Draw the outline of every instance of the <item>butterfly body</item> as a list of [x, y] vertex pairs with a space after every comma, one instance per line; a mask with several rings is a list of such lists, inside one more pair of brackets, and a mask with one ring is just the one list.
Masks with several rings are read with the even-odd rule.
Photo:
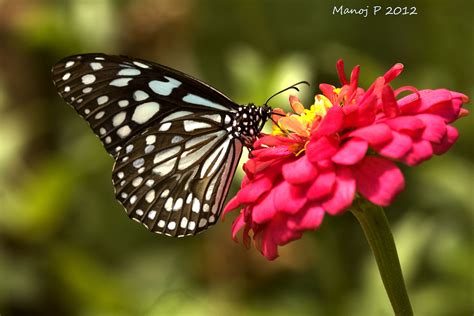
[[216, 90], [204, 83], [176, 70], [144, 60], [101, 54], [86, 54], [67, 57], [53, 67], [53, 80], [60, 95], [87, 121], [106, 149], [115, 159], [112, 178], [117, 200], [123, 205], [129, 217], [143, 224], [151, 231], [178, 237], [197, 234], [216, 222], [222, 210], [243, 146], [251, 147], [272, 112], [269, 106], [238, 105]]
[[246, 147], [250, 148], [256, 139], [266, 121], [269, 119], [271, 112], [271, 108], [265, 105], [263, 106], [256, 106], [252, 103], [244, 106], [239, 106], [237, 111], [232, 120], [232, 128], [231, 132], [233, 136], [239, 139], [243, 142]]

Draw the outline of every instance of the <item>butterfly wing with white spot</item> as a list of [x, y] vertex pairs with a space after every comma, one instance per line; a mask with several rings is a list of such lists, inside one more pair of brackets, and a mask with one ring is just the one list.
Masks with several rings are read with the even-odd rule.
[[81, 116], [87, 120], [94, 131], [99, 137], [110, 154], [115, 155], [132, 138], [151, 126], [156, 125], [165, 117], [179, 110], [197, 113], [208, 111], [215, 113], [235, 112], [237, 105], [221, 93], [204, 83], [190, 76], [165, 66], [147, 61], [121, 56], [113, 56], [102, 54], [85, 54], [67, 57], [56, 64], [52, 70], [54, 84], [62, 98], [70, 104]]
[[216, 222], [220, 214], [242, 151], [242, 145], [240, 140], [230, 137], [227, 131], [219, 126], [216, 114], [197, 116], [191, 113], [179, 116], [166, 121], [161, 124], [170, 124], [164, 132], [159, 129], [148, 129], [134, 139], [119, 152], [113, 172], [113, 180], [117, 198], [125, 208], [129, 217], [143, 224], [152, 231], [178, 237], [197, 234]]

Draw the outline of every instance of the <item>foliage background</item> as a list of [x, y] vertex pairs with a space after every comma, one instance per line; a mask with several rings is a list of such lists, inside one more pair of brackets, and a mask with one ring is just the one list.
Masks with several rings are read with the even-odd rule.
[[[203, 235], [177, 240], [154, 235], [129, 220], [114, 198], [110, 178], [112, 162], [88, 127], [56, 94], [50, 79], [50, 67], [61, 57], [82, 52], [103, 52], [129, 55], [157, 61], [201, 78], [241, 103], [261, 103], [274, 92], [296, 81], [308, 80], [313, 84], [300, 95], [309, 106], [320, 82], [337, 83], [335, 61], [343, 57], [348, 67], [362, 64], [361, 86], [366, 86], [396, 62], [404, 62], [406, 70], [393, 86], [410, 84], [420, 88], [444, 87], [474, 96], [473, 63], [473, 1], [389, 1], [384, 3], [417, 7], [417, 16], [335, 16], [331, 14], [334, 4], [365, 8], [381, 1], [316, 1], [186, 0], [92, 1], [0, 0], [0, 315], [387, 315], [392, 313], [373, 259], [360, 229], [351, 214], [326, 218], [320, 229], [285, 247], [276, 261], [268, 262], [254, 249], [248, 251], [230, 239], [230, 227], [235, 213]], [[406, 168], [407, 189], [386, 212], [392, 224], [413, 305], [416, 315], [470, 315], [474, 312], [473, 237], [473, 149], [474, 128], [472, 115], [456, 123], [462, 135], [450, 153], [412, 169]], [[272, 102], [280, 107], [287, 103], [287, 94]], [[240, 180], [240, 173], [234, 181], [234, 193]]]

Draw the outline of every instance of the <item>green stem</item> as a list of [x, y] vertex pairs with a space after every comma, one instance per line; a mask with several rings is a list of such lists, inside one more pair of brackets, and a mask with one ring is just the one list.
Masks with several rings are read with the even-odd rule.
[[355, 202], [351, 211], [359, 222], [365, 234], [367, 240], [372, 250], [376, 260], [382, 280], [394, 311], [395, 315], [412, 316], [413, 312], [406, 289], [393, 236], [386, 217], [383, 208], [364, 200], [359, 199]]

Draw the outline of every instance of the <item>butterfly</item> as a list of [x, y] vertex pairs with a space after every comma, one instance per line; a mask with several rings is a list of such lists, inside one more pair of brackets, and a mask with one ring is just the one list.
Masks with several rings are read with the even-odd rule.
[[[179, 237], [196, 234], [215, 224], [220, 215], [244, 146], [250, 148], [273, 113], [267, 102], [262, 106], [252, 104], [238, 105], [217, 90], [199, 80], [177, 70], [155, 63], [141, 59], [97, 53], [70, 56], [63, 59], [52, 67], [53, 82], [60, 96], [76, 110], [88, 123], [115, 161], [112, 176], [116, 199], [122, 204], [130, 218], [141, 223], [151, 231], [165, 235]], [[297, 89], [295, 85], [279, 92], [292, 88]]]

